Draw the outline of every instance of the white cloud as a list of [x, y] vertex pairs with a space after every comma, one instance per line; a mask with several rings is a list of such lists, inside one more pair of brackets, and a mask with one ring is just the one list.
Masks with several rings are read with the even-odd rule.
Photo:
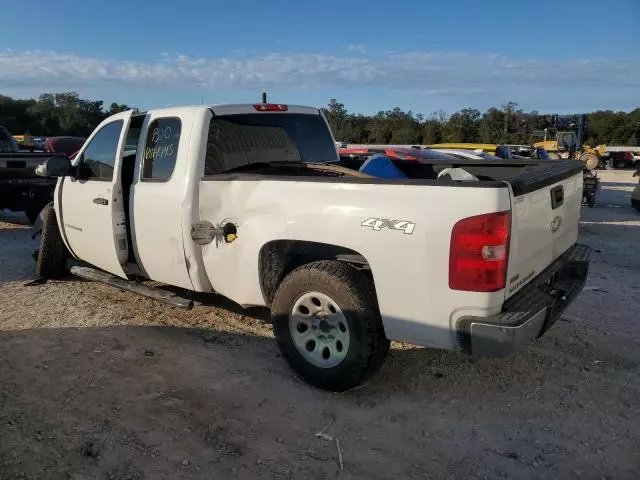
[[349, 44], [348, 46], [347, 44], [347, 49], [351, 52], [362, 54], [366, 54], [366, 49], [364, 45], [358, 44]]
[[[0, 88], [31, 88], [36, 89], [96, 87], [102, 85], [130, 85], [188, 90], [192, 89], [216, 91], [233, 90], [254, 90], [264, 88], [295, 91], [319, 89], [378, 88], [400, 91], [413, 90], [432, 95], [482, 95], [488, 92], [521, 91], [524, 97], [528, 91], [552, 89], [558, 94], [570, 96], [575, 88], [603, 97], [613, 90], [628, 89], [630, 98], [637, 98], [640, 93], [640, 62], [599, 58], [558, 61], [530, 59], [517, 59], [495, 54], [440, 53], [434, 52], [388, 53], [378, 57], [275, 53], [257, 57], [219, 58], [195, 58], [180, 54], [162, 54], [157, 61], [135, 61], [87, 57], [71, 53], [44, 51], [22, 51], [0, 50]], [[349, 50], [358, 51], [359, 46], [353, 44]]]

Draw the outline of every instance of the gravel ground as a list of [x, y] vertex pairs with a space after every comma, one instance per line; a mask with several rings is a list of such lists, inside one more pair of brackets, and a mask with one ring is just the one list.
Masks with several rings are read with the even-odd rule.
[[433, 478], [640, 479], [640, 255], [640, 216], [629, 207], [629, 194], [636, 181], [628, 171], [602, 171], [603, 188], [595, 208], [584, 208], [580, 240], [595, 248], [587, 288], [548, 335], [512, 359], [477, 359], [449, 352], [395, 345], [383, 370], [366, 385], [341, 395], [313, 390], [293, 376], [277, 353], [263, 310], [244, 312], [221, 297], [206, 297], [189, 313], [106, 286], [73, 279], [28, 287], [23, 284], [33, 277], [34, 263], [30, 256], [36, 245], [20, 215], [0, 213], [0, 479], [176, 479], [199, 478], [346, 479]]

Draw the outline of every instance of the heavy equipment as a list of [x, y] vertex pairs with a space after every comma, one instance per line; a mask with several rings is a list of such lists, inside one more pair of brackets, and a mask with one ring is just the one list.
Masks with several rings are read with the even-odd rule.
[[[576, 125], [570, 121], [572, 116], [563, 115], [555, 115], [554, 128], [533, 133], [543, 137], [542, 141], [533, 143], [534, 147], [544, 148], [548, 153], [551, 158], [559, 159], [563, 158], [578, 159], [584, 162], [589, 171], [599, 167], [602, 158], [606, 151], [606, 145], [599, 145], [595, 147], [582, 143], [586, 127], [586, 114], [578, 114], [577, 132], [572, 129], [567, 131], [566, 128], [570, 128]], [[555, 139], [548, 139], [549, 136], [554, 134]]]

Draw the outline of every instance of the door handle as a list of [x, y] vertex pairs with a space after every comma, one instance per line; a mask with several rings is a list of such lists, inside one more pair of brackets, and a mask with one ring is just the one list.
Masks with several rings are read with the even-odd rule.
[[93, 203], [95, 203], [101, 205], [108, 205], [108, 200], [100, 197], [98, 197], [93, 199]]

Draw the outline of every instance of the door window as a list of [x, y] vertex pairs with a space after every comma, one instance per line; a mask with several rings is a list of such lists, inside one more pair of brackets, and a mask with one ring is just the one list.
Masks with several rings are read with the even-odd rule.
[[148, 128], [143, 157], [142, 176], [142, 181], [166, 181], [171, 177], [176, 163], [181, 130], [181, 122], [179, 118], [175, 117], [161, 118], [153, 120]]
[[83, 154], [80, 167], [81, 178], [92, 180], [107, 181], [111, 181], [113, 177], [113, 173], [123, 121], [117, 120], [104, 126], [93, 138], [89, 143]]

